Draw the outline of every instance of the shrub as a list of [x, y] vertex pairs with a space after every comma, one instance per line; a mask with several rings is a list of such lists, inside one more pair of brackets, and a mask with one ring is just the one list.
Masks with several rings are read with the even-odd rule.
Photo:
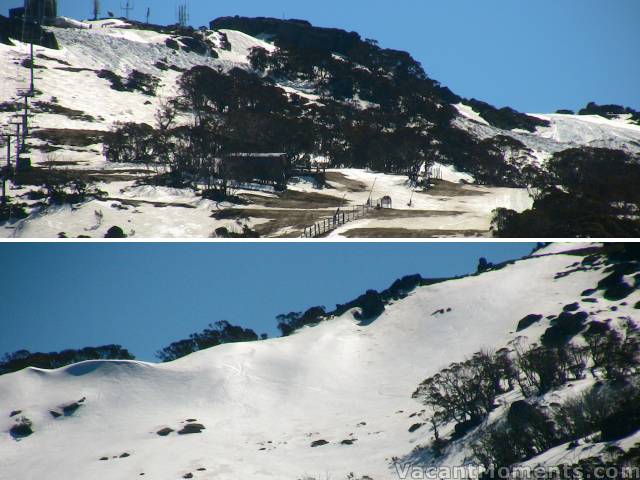
[[537, 314], [530, 314], [525, 317], [521, 319], [518, 323], [517, 327], [517, 331], [519, 332], [527, 328], [541, 320], [543, 317], [543, 315]]
[[542, 344], [546, 346], [558, 346], [566, 343], [583, 329], [588, 315], [586, 312], [578, 312], [574, 314], [567, 311], [564, 311], [550, 322], [552, 326], [545, 331], [541, 338]]
[[310, 308], [302, 314], [299, 312], [291, 312], [287, 314], [283, 314], [276, 317], [278, 321], [278, 328], [284, 337], [290, 335], [297, 330], [305, 326], [311, 326], [316, 325], [326, 318], [327, 314], [323, 305]]
[[487, 468], [492, 467], [497, 468], [506, 467], [531, 458], [547, 450], [557, 444], [557, 438], [555, 434], [554, 427], [547, 415], [536, 406], [522, 400], [512, 403], [505, 419], [497, 422], [486, 429], [472, 447], [475, 457]]
[[601, 441], [610, 441], [622, 438], [634, 432], [640, 428], [640, 390], [634, 383], [610, 384], [598, 384], [586, 392], [565, 401], [554, 413], [554, 420], [564, 441], [576, 440], [601, 431], [602, 435]]
[[571, 379], [577, 379], [582, 378], [585, 365], [584, 353], [580, 348], [570, 344], [553, 346], [539, 345], [533, 344], [529, 349], [523, 349], [516, 341], [515, 345], [515, 363], [518, 371], [517, 380], [523, 394], [527, 397], [544, 394], [553, 389], [562, 385]]
[[122, 228], [118, 226], [112, 226], [107, 232], [104, 237], [104, 238], [108, 238], [117, 239], [127, 238], [127, 236], [124, 232]]
[[86, 347], [78, 350], [70, 349], [59, 352], [40, 353], [42, 352], [33, 353], [26, 350], [22, 350], [9, 354], [5, 354], [0, 361], [0, 375], [18, 371], [28, 367], [34, 367], [48, 369], [54, 369], [75, 363], [88, 360], [108, 359], [131, 360], [136, 359], [128, 350], [118, 345], [107, 345], [96, 347]]
[[509, 358], [504, 350], [497, 353], [487, 352], [479, 352], [470, 359], [460, 363], [454, 363], [421, 383], [412, 396], [433, 409], [435, 416], [442, 422], [456, 421], [461, 424], [470, 421], [474, 423], [483, 418], [495, 407], [494, 401], [497, 396], [512, 386], [514, 371]]
[[259, 340], [257, 334], [252, 330], [233, 325], [226, 321], [219, 321], [212, 325], [211, 324], [201, 332], [191, 334], [188, 339], [179, 340], [160, 350], [156, 353], [156, 357], [165, 362], [172, 361], [198, 351], [208, 348], [227, 343], [247, 342]]

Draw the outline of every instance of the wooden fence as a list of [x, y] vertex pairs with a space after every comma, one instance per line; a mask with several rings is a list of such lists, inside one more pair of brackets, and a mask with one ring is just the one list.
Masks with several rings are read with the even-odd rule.
[[366, 205], [362, 205], [344, 209], [339, 209], [333, 216], [322, 220], [309, 227], [304, 228], [303, 238], [315, 238], [320, 237], [341, 226], [349, 222], [362, 218], [374, 207]]

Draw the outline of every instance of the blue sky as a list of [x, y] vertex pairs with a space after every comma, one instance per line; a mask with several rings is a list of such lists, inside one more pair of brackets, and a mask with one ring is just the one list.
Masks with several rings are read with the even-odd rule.
[[22, 349], [33, 351], [53, 351], [114, 343], [127, 347], [140, 359], [153, 361], [157, 350], [216, 321], [224, 319], [272, 336], [278, 336], [275, 317], [279, 314], [319, 305], [332, 309], [337, 304], [351, 300], [371, 288], [381, 290], [388, 287], [395, 279], [408, 274], [420, 273], [425, 277], [449, 277], [474, 271], [481, 255], [494, 262], [521, 257], [532, 251], [533, 243], [241, 243], [188, 244], [38, 243], [0, 244], [0, 293], [0, 355]]
[[[327, 0], [311, 2], [303, 0], [187, 0], [193, 26], [206, 25], [211, 19], [225, 15], [265, 16], [306, 19], [317, 25], [357, 31], [364, 37], [377, 39], [383, 47], [407, 50], [422, 63], [428, 74], [462, 96], [479, 98], [498, 106], [510, 106], [526, 112], [550, 112], [560, 108], [578, 109], [590, 101], [621, 104], [640, 109], [640, 56], [638, 52], [640, 32], [636, 25], [640, 17], [640, 0], [482, 0], [347, 0]], [[175, 11], [178, 1], [150, 0], [131, 0], [134, 7], [132, 18], [143, 19], [148, 6], [152, 9], [151, 22], [172, 24], [176, 19]], [[91, 15], [92, 0], [58, 0], [60, 14], [81, 18]], [[102, 10], [122, 14], [120, 7], [126, 0], [102, 0]], [[6, 14], [9, 7], [21, 4], [21, 0], [2, 0], [1, 13]]]

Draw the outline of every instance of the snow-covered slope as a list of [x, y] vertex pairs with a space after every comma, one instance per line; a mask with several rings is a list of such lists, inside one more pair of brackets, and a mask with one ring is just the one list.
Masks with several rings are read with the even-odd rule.
[[[600, 270], [580, 271], [559, 277], [555, 274], [568, 271], [579, 258], [553, 249], [499, 270], [421, 288], [386, 308], [384, 314], [368, 325], [359, 325], [350, 312], [288, 337], [252, 343], [225, 345], [202, 351], [171, 363], [158, 365], [138, 362], [96, 361], [81, 363], [53, 371], [30, 369], [0, 377], [0, 478], [64, 480], [70, 478], [122, 479], [129, 478], [177, 479], [191, 473], [195, 479], [254, 479], [345, 478], [351, 472], [378, 480], [396, 478], [391, 457], [402, 457], [431, 436], [424, 428], [409, 434], [408, 429], [416, 420], [409, 416], [424, 408], [410, 396], [420, 382], [451, 362], [461, 360], [484, 347], [501, 347], [514, 338], [517, 320], [533, 312], [545, 315], [557, 314], [566, 304], [579, 300], [581, 291], [593, 287], [603, 275]], [[16, 409], [33, 422], [33, 434], [16, 442], [7, 432], [18, 416], [8, 417]], [[190, 420], [206, 427], [200, 434], [159, 436], [156, 432], [163, 428], [182, 429]], [[600, 298], [592, 318], [606, 319], [614, 303]], [[50, 412], [84, 399], [72, 415], [53, 418]], [[546, 319], [525, 334], [535, 337], [548, 325]], [[631, 307], [615, 302], [619, 315], [632, 315]], [[640, 299], [636, 291], [630, 304]], [[329, 443], [313, 447], [320, 439]]]
[[615, 119], [609, 119], [596, 115], [540, 114], [529, 114], [551, 122], [549, 127], [538, 127], [535, 132], [528, 132], [521, 130], [502, 130], [491, 125], [469, 106], [461, 103], [455, 106], [460, 114], [454, 123], [461, 128], [469, 130], [482, 139], [502, 135], [510, 136], [522, 142], [533, 151], [533, 158], [544, 160], [554, 153], [563, 150], [582, 146], [625, 150], [632, 153], [640, 153], [640, 126], [621, 118]]
[[[329, 173], [335, 179], [322, 191], [303, 181], [289, 186], [293, 192], [325, 195], [294, 202], [297, 211], [272, 192], [238, 191], [247, 203], [239, 206], [204, 200], [192, 191], [178, 191], [161, 187], [139, 188], [135, 183], [151, 172], [139, 164], [115, 164], [107, 162], [102, 154], [101, 133], [112, 130], [116, 121], [155, 124], [158, 108], [176, 96], [178, 80], [184, 71], [199, 64], [226, 71], [236, 67], [249, 70], [248, 52], [255, 46], [271, 51], [276, 47], [264, 40], [233, 30], [201, 32], [202, 38], [214, 49], [202, 55], [189, 48], [180, 35], [146, 30], [116, 19], [80, 22], [63, 21], [68, 28], [51, 27], [61, 48], [57, 50], [35, 46], [36, 95], [32, 102], [30, 161], [37, 167], [52, 166], [74, 176], [86, 175], [99, 190], [107, 193], [106, 199], [90, 199], [80, 204], [41, 209], [28, 193], [39, 187], [8, 185], [13, 202], [28, 205], [29, 219], [0, 224], [0, 237], [103, 236], [111, 225], [119, 226], [131, 237], [211, 237], [219, 227], [238, 232], [248, 226], [263, 236], [301, 237], [304, 228], [333, 217], [337, 207], [354, 207], [368, 200], [374, 186], [374, 200], [390, 195], [394, 206], [392, 213], [370, 215], [364, 220], [346, 226], [333, 234], [351, 236], [489, 236], [493, 209], [502, 207], [522, 212], [534, 203], [527, 189], [461, 185], [474, 181], [473, 175], [446, 165], [435, 165], [446, 185], [427, 192], [413, 188], [406, 176], [339, 168]], [[609, 120], [594, 116], [538, 115], [552, 122], [550, 127], [540, 128], [534, 133], [501, 130], [491, 125], [469, 106], [462, 103], [455, 105], [460, 114], [452, 123], [481, 139], [505, 135], [521, 140], [530, 150], [505, 147], [504, 155], [506, 162], [543, 164], [554, 152], [580, 145], [599, 146], [640, 152], [640, 126], [628, 124], [624, 119]], [[0, 44], [0, 127], [5, 126], [16, 113], [10, 111], [18, 90], [29, 88], [28, 45], [13, 40], [14, 46]], [[115, 90], [102, 71], [108, 70], [124, 80], [134, 69], [159, 79], [157, 95]], [[321, 106], [322, 96], [313, 83], [288, 81], [278, 84], [289, 96], [298, 96]], [[356, 95], [351, 103], [358, 108], [371, 107]], [[269, 199], [269, 205], [255, 200], [255, 196]], [[216, 215], [231, 207], [234, 213]], [[187, 121], [184, 114], [175, 121]]]

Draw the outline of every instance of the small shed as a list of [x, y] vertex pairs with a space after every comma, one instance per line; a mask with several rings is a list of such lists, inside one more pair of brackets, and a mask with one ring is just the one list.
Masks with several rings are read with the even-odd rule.
[[224, 169], [227, 178], [243, 182], [254, 182], [275, 185], [279, 187], [286, 187], [286, 183], [289, 175], [290, 167], [287, 155], [284, 153], [231, 153], [224, 156], [221, 160], [218, 166], [218, 170]]
[[380, 207], [383, 208], [392, 208], [392, 200], [390, 196], [385, 196], [381, 198], [380, 203]]

